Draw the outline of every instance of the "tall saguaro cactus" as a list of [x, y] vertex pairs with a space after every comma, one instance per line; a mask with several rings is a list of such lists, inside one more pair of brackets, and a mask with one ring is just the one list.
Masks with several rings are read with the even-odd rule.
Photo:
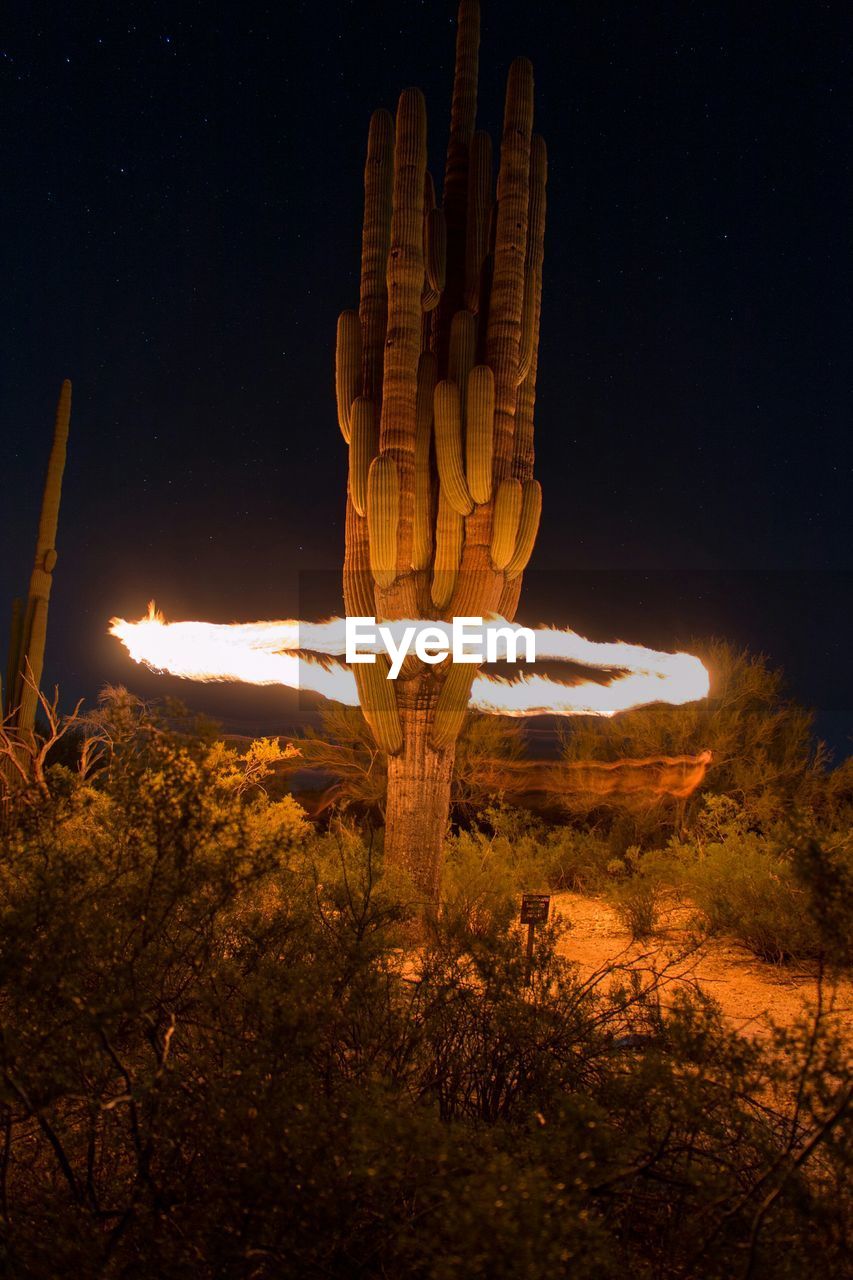
[[33, 566], [26, 608], [22, 612], [16, 603], [13, 615], [7, 671], [7, 684], [4, 710], [14, 728], [20, 733], [30, 733], [34, 727], [38, 696], [37, 692], [42, 673], [46, 639], [48, 606], [57, 554], [55, 546], [63, 475], [65, 466], [71, 407], [71, 382], [66, 379], [62, 385], [56, 411], [53, 441], [46, 476]]
[[[426, 166], [427, 126], [423, 94], [410, 88], [400, 96], [395, 119], [384, 109], [373, 113], [368, 136], [359, 310], [342, 313], [337, 328], [336, 377], [338, 420], [349, 451], [344, 595], [347, 614], [387, 619], [501, 615], [512, 620], [539, 523], [542, 490], [533, 476], [533, 432], [545, 213], [546, 154], [543, 140], [533, 134], [533, 77], [530, 62], [519, 58], [510, 67], [495, 194], [490, 137], [475, 130], [480, 24], [478, 0], [460, 0], [450, 130], [441, 207]], [[410, 656], [393, 682], [383, 661], [354, 666], [362, 708], [377, 742], [389, 754], [385, 857], [408, 870], [427, 904], [438, 896], [456, 738], [464, 720], [475, 667], [447, 662], [431, 667]]]

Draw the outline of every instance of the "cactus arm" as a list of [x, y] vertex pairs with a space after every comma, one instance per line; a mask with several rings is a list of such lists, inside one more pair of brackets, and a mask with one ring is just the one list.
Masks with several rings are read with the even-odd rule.
[[454, 315], [451, 323], [447, 377], [458, 386], [462, 400], [463, 422], [465, 407], [468, 375], [475, 362], [476, 352], [476, 320], [472, 313], [461, 309]]
[[375, 664], [355, 664], [353, 668], [362, 709], [379, 746], [389, 755], [399, 751], [402, 744], [402, 730], [395, 695], [394, 682], [387, 679], [389, 664], [384, 654], [378, 654]]
[[416, 570], [426, 570], [431, 566], [433, 551], [433, 504], [431, 461], [431, 451], [433, 424], [433, 401], [437, 370], [437, 362], [434, 354], [428, 350], [422, 352], [419, 361], [417, 379], [417, 401], [416, 405], [417, 429], [415, 456], [415, 497], [413, 517], [412, 568]]
[[349, 482], [352, 501], [358, 515], [363, 517], [366, 513], [368, 472], [371, 464], [378, 451], [378, 426], [375, 407], [366, 397], [357, 397], [352, 404], [351, 415], [349, 460], [350, 464]]
[[399, 514], [398, 563], [401, 574], [409, 571], [411, 563], [416, 427], [416, 392], [421, 333], [421, 298], [424, 276], [423, 231], [423, 208], [426, 162], [426, 112], [422, 92], [409, 88], [400, 95], [396, 123], [391, 243], [387, 271], [388, 293], [388, 322], [384, 358], [382, 409], [380, 423], [380, 454], [395, 461], [399, 480]]
[[492, 485], [494, 407], [494, 377], [489, 365], [477, 365], [472, 370], [468, 380], [466, 426], [466, 474], [470, 492], [475, 504], [484, 504], [490, 502]]
[[377, 404], [382, 400], [382, 378], [387, 312], [387, 295], [386, 272], [391, 230], [394, 133], [393, 118], [388, 110], [376, 110], [371, 117], [364, 174], [364, 207], [359, 314], [362, 328], [363, 370], [363, 393]]
[[472, 685], [476, 674], [476, 667], [469, 664], [451, 664], [438, 697], [434, 724], [431, 739], [433, 747], [439, 750], [446, 750], [455, 743], [465, 719]]
[[350, 438], [352, 404], [359, 394], [363, 379], [362, 370], [362, 347], [361, 332], [358, 314], [353, 311], [345, 311], [339, 316], [336, 339], [335, 372], [337, 409], [339, 426], [344, 439], [348, 443]]
[[529, 170], [533, 107], [533, 78], [531, 64], [524, 58], [512, 62], [508, 78], [498, 186], [498, 208], [495, 233], [494, 271], [490, 303], [486, 346], [487, 360], [495, 374], [496, 401], [495, 418], [495, 474], [498, 481], [509, 474], [512, 463], [514, 420], [524, 293], [529, 193]]
[[427, 214], [425, 226], [425, 257], [426, 275], [430, 290], [439, 297], [445, 288], [446, 276], [446, 224], [443, 211], [434, 207]]
[[531, 147], [530, 192], [530, 227], [528, 239], [526, 299], [530, 299], [529, 365], [526, 374], [517, 391], [513, 473], [524, 482], [532, 478], [534, 458], [534, 408], [537, 376], [546, 208], [547, 154], [544, 139], [534, 134]]
[[531, 479], [522, 483], [522, 501], [515, 547], [506, 567], [507, 582], [513, 580], [525, 569], [532, 553], [540, 522], [542, 503], [542, 491], [539, 482]]
[[504, 479], [499, 483], [495, 499], [491, 551], [492, 564], [497, 569], [501, 570], [506, 568], [515, 550], [522, 505], [522, 486], [520, 481], [513, 479]]
[[456, 383], [447, 381], [437, 383], [434, 401], [436, 454], [441, 492], [455, 511], [464, 516], [470, 514], [474, 505], [466, 482], [462, 459], [462, 428], [460, 391]]
[[476, 131], [472, 138], [469, 157], [465, 259], [465, 306], [475, 314], [479, 309], [481, 268], [489, 248], [488, 238], [492, 199], [492, 155], [491, 140], [488, 134], [482, 131]]
[[480, 34], [480, 9], [478, 0], [461, 0], [458, 11], [454, 74], [449, 137], [444, 182], [444, 206], [458, 212], [457, 202], [461, 195], [463, 219], [464, 214], [469, 148], [475, 130], [478, 88], [478, 69]]
[[[359, 310], [362, 338], [362, 392], [377, 405], [381, 402], [383, 366], [387, 316], [386, 270], [390, 241], [393, 170], [394, 122], [389, 111], [381, 109], [373, 113], [370, 123], [364, 174], [364, 201]], [[348, 492], [346, 512], [343, 587], [346, 613], [356, 616], [373, 616], [376, 607], [369, 558], [367, 521], [359, 515]]]
[[346, 550], [343, 575], [343, 588], [346, 613], [351, 616], [369, 617], [375, 614], [374, 582], [369, 565], [369, 553], [367, 521], [358, 515], [351, 494], [347, 498], [345, 526]]
[[447, 223], [448, 245], [448, 286], [446, 315], [451, 316], [464, 302], [466, 235], [466, 214], [468, 179], [469, 151], [476, 123], [480, 29], [480, 10], [478, 0], [462, 0], [459, 6], [450, 125], [444, 177], [443, 204]]
[[400, 490], [398, 468], [391, 454], [382, 454], [373, 459], [368, 473], [366, 507], [371, 570], [378, 587], [389, 588], [397, 576], [397, 552], [400, 500]]
[[436, 524], [436, 540], [434, 566], [431, 589], [431, 600], [438, 610], [445, 610], [451, 601], [456, 583], [462, 550], [464, 531], [464, 518], [452, 508], [443, 491], [439, 494]]

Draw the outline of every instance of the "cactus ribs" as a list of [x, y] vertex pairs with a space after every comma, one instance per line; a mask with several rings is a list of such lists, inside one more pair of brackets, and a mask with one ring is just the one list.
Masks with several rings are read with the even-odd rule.
[[[533, 77], [530, 62], [520, 58], [510, 66], [496, 190], [493, 194], [491, 141], [476, 124], [480, 16], [477, 0], [462, 0], [459, 9], [454, 85], [442, 204], [437, 206], [433, 182], [426, 168], [427, 126], [423, 96], [409, 88], [399, 98], [396, 119], [382, 109], [372, 116], [368, 137], [359, 310], [342, 313], [337, 330], [336, 384], [339, 425], [349, 450], [344, 593], [347, 614], [385, 619], [515, 615], [523, 572], [534, 546], [541, 507], [541, 488], [533, 476], [533, 430], [545, 214], [546, 153], [543, 140], [533, 135]], [[407, 869], [427, 903], [437, 896], [455, 742], [465, 715], [475, 668], [450, 663], [431, 669], [413, 657], [396, 682], [388, 682], [382, 663], [356, 669], [360, 700], [372, 732], [389, 757], [386, 857]]]

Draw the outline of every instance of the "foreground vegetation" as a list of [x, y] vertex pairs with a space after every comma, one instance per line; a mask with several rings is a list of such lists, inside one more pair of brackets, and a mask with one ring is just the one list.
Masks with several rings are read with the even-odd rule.
[[[536, 812], [520, 807], [517, 781], [527, 746], [516, 722], [472, 716], [459, 740], [453, 794], [453, 832], [446, 846], [445, 895], [478, 917], [499, 911], [507, 896], [522, 890], [567, 888], [606, 897], [637, 939], [652, 936], [669, 906], [685, 902], [695, 913], [696, 930], [731, 933], [762, 960], [850, 967], [853, 954], [853, 757], [834, 767], [826, 749], [813, 737], [811, 716], [786, 697], [782, 676], [759, 657], [716, 642], [695, 646], [715, 675], [711, 698], [682, 707], [656, 706], [621, 715], [614, 721], [575, 719], [563, 735], [562, 754], [567, 764], [694, 755], [708, 748], [713, 757], [702, 784], [688, 797], [599, 794], [574, 788], [537, 796]], [[309, 798], [321, 818], [334, 808], [369, 826], [381, 825], [384, 796], [384, 764], [357, 709], [333, 708], [321, 729], [298, 740], [298, 754], [283, 762], [284, 776], [313, 767], [326, 779], [319, 805], [314, 791]]]
[[[557, 951], [557, 929], [546, 931], [527, 987], [513, 895], [534, 874], [642, 881], [642, 838], [619, 853], [615, 835], [591, 815], [559, 830], [499, 803], [480, 807], [469, 793], [471, 820], [450, 841], [444, 913], [427, 941], [412, 949], [408, 886], [382, 875], [381, 834], [337, 816], [319, 830], [292, 797], [266, 794], [278, 751], [267, 743], [238, 754], [198, 727], [161, 719], [120, 691], [106, 697], [71, 768], [46, 755], [6, 816], [0, 863], [0, 1065], [2, 1088], [0, 1198], [6, 1274], [152, 1277], [455, 1276], [800, 1276], [813, 1267], [841, 1275], [849, 1242], [848, 1084], [839, 1030], [822, 1010], [757, 1045], [733, 1034], [708, 999], [683, 992], [664, 1008], [660, 972], [602, 973], [585, 982]], [[693, 835], [707, 853], [733, 814], [706, 796]], [[824, 963], [840, 954], [841, 908], [822, 919]], [[790, 863], [799, 891], [808, 894], [810, 857]], [[599, 844], [626, 869], [600, 866]]]

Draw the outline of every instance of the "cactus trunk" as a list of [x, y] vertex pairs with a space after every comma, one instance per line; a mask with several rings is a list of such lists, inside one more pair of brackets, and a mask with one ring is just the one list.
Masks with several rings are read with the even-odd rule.
[[397, 697], [403, 738], [402, 748], [388, 759], [388, 785], [385, 820], [385, 841], [386, 859], [406, 872], [411, 880], [418, 900], [428, 915], [437, 901], [440, 888], [443, 845], [447, 830], [455, 743], [445, 750], [438, 750], [432, 743], [436, 696], [432, 682], [422, 679], [406, 682]]
[[[519, 59], [510, 66], [496, 194], [493, 190], [491, 143], [476, 127], [480, 18], [478, 0], [460, 0], [449, 142], [441, 207], [427, 169], [426, 104], [412, 88], [401, 94], [395, 119], [386, 110], [373, 113], [368, 136], [359, 310], [339, 319], [335, 377], [340, 429], [350, 448], [343, 585], [346, 613], [388, 619], [487, 616], [499, 611], [511, 621], [538, 526], [540, 494], [533, 475], [533, 412], [537, 367], [547, 162], [543, 141], [532, 135], [533, 85], [531, 64]], [[385, 680], [387, 667], [357, 664], [354, 669], [364, 716], [389, 761], [385, 848], [387, 861], [408, 871], [423, 902], [432, 908], [438, 898], [456, 740], [465, 718], [475, 667], [429, 666], [407, 657], [396, 683]]]

